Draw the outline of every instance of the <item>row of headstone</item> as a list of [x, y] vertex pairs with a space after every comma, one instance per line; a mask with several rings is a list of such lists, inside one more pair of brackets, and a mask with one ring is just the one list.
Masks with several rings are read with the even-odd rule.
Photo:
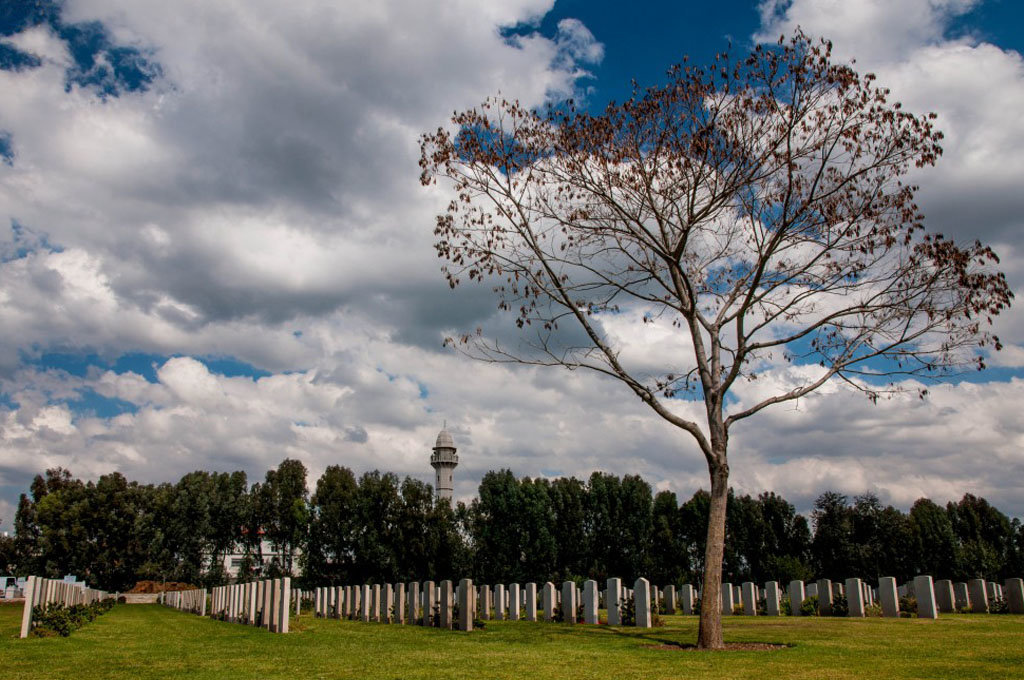
[[[539, 591], [536, 583], [485, 585], [475, 587], [471, 579], [463, 579], [456, 586], [450, 580], [436, 584], [432, 581], [389, 584], [373, 584], [321, 587], [313, 589], [314, 617], [333, 618], [385, 623], [412, 624], [471, 630], [473, 619], [545, 621], [561, 620], [568, 623], [598, 624], [598, 611], [603, 603], [608, 610], [608, 620], [611, 625], [621, 625], [623, 608], [630, 596], [635, 598], [635, 625], [650, 628], [656, 603], [660, 599], [675, 612], [677, 594], [673, 585], [660, 592], [645, 579], [638, 579], [633, 589], [623, 588], [620, 579], [608, 579], [606, 590], [600, 591], [596, 581], [587, 580], [580, 589], [573, 581], [565, 581], [560, 589], [550, 582], [541, 585]], [[680, 592], [684, 612], [692, 613], [695, 599], [693, 586], [684, 585]], [[453, 612], [456, 601], [458, 605], [459, 621], [454, 621]]]
[[80, 604], [88, 604], [106, 599], [111, 596], [105, 591], [89, 588], [83, 583], [79, 583], [33, 576], [28, 576], [23, 590], [25, 599], [20, 634], [21, 639], [28, 637], [33, 625], [34, 607], [45, 608], [52, 605], [69, 607]]
[[292, 599], [290, 577], [285, 577], [217, 587], [211, 590], [210, 616], [230, 622], [256, 626], [277, 633], [288, 633]]
[[[580, 589], [573, 581], [565, 581], [560, 589], [550, 582], [538, 586], [534, 583], [474, 587], [470, 579], [463, 579], [455, 587], [451, 581], [433, 582], [324, 587], [313, 590], [315, 616], [400, 624], [413, 624], [470, 630], [473, 618], [502, 620], [553, 621], [557, 619], [570, 623], [598, 624], [598, 609], [603, 605], [608, 611], [608, 625], [622, 625], [624, 608], [630, 597], [634, 600], [634, 624], [639, 627], [651, 627], [653, 612], [694, 614], [698, 593], [692, 584], [659, 589], [641, 577], [631, 589], [624, 587], [619, 578], [611, 578], [602, 592], [595, 581], [587, 580]], [[884, 616], [899, 616], [896, 580], [885, 576], [876, 590], [857, 577], [838, 584], [826, 579], [804, 585], [804, 581], [792, 581], [785, 592], [777, 581], [767, 581], [763, 589], [751, 581], [738, 585], [722, 583], [721, 606], [723, 614], [730, 615], [739, 611], [746, 615], [756, 615], [761, 601], [768, 616], [782, 615], [782, 598], [788, 594], [792, 616], [800, 616], [804, 600], [816, 596], [819, 615], [830, 616], [835, 597], [846, 597], [849, 617], [865, 617], [867, 608], [879, 601]], [[939, 611], [951, 611], [960, 598], [958, 587], [965, 586], [964, 602], [982, 603], [971, 610], [988, 612], [986, 583], [959, 584], [947, 598], [951, 582], [940, 581], [933, 584], [930, 576], [918, 576], [908, 588], [917, 595], [919, 618], [936, 618]], [[1024, 613], [1024, 593], [1020, 579], [1007, 579], [1005, 588], [1010, 612]], [[460, 603], [458, 609], [461, 621], [453, 621], [454, 602]]]
[[[907, 584], [897, 587], [896, 578], [880, 577], [876, 590], [858, 578], [849, 578], [842, 584], [824, 578], [806, 585], [799, 579], [791, 582], [786, 592], [790, 603], [790, 615], [801, 616], [801, 606], [808, 598], [817, 597], [817, 613], [822, 616], [831, 616], [835, 597], [846, 597], [848, 617], [865, 617], [867, 608], [879, 603], [883, 617], [900, 617], [899, 602], [901, 597], [912, 596], [916, 598], [918, 618], [937, 618], [939, 612], [948, 613], [965, 609], [978, 613], [988, 613], [990, 600], [1005, 600], [1010, 613], [1024, 614], [1024, 580], [1017, 578], [1006, 579], [1005, 587], [979, 579], [955, 584], [949, 580], [932, 581], [932, 576], [922, 575]], [[783, 594], [777, 581], [768, 581], [762, 592], [756, 584], [748, 581], [737, 587], [730, 583], [723, 583], [721, 593], [721, 610], [724, 616], [740, 612], [745, 615], [757, 615], [759, 603], [763, 600], [765, 615], [780, 616]], [[685, 612], [687, 595], [683, 594], [683, 604]]]
[[161, 593], [158, 602], [166, 606], [201, 616], [206, 616], [207, 596], [207, 589], [194, 589], [185, 591], [176, 591]]

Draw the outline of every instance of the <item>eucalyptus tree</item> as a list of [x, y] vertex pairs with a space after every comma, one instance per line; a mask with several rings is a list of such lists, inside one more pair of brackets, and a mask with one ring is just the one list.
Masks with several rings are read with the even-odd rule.
[[[850, 66], [833, 62], [830, 44], [799, 34], [736, 60], [724, 53], [706, 68], [683, 64], [670, 70], [667, 84], [640, 91], [596, 115], [576, 109], [571, 102], [540, 112], [497, 98], [452, 116], [452, 126], [421, 137], [421, 182], [428, 186], [442, 181], [451, 201], [435, 223], [436, 249], [451, 287], [465, 280], [490, 282], [520, 332], [517, 343], [480, 330], [450, 338], [450, 343], [481, 360], [592, 370], [617, 381], [692, 442], [679, 451], [705, 457], [711, 485], [702, 591], [707, 602], [719, 599], [729, 477], [729, 435], [737, 424], [770, 406], [803, 397], [837, 379], [873, 398], [900, 387], [903, 376], [942, 377], [984, 361], [978, 345], [999, 347], [987, 325], [1012, 299], [1004, 276], [993, 271], [996, 255], [980, 243], [963, 245], [926, 231], [906, 174], [913, 168], [935, 164], [942, 151], [932, 115], [918, 116], [902, 110], [871, 75], [859, 76]], [[676, 336], [678, 350], [653, 357], [629, 345], [637, 333], [620, 331], [629, 322], [658, 325]], [[702, 649], [723, 647], [719, 607], [703, 606], [697, 643]], [[742, 385], [787, 362], [797, 365], [757, 391], [742, 392]], [[680, 399], [700, 402], [696, 412]]]

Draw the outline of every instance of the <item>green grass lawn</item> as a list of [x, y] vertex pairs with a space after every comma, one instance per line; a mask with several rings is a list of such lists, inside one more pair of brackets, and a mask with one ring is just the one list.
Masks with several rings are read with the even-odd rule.
[[925, 620], [760, 618], [728, 617], [725, 624], [726, 641], [770, 642], [792, 645], [779, 651], [734, 651], [709, 653], [659, 648], [663, 645], [695, 642], [697, 621], [694, 617], [665, 617], [667, 625], [649, 630], [520, 622], [488, 622], [486, 629], [468, 634], [416, 627], [314, 619], [308, 614], [292, 619], [292, 634], [276, 635], [245, 626], [214, 621], [152, 605], [120, 605], [67, 638], [17, 639], [22, 607], [0, 604], [0, 680], [55, 678], [242, 678], [302, 680], [310, 678], [464, 678], [472, 680], [570, 678], [647, 678], [1024, 678], [1024, 616], [947, 615], [934, 622]]

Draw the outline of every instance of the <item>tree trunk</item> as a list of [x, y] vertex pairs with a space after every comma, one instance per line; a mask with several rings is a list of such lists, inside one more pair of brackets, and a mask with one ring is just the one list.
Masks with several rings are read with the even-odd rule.
[[728, 491], [728, 465], [724, 463], [709, 464], [711, 481], [711, 495], [704, 565], [704, 575], [698, 637], [698, 649], [724, 649], [722, 626], [721, 598], [722, 572]]

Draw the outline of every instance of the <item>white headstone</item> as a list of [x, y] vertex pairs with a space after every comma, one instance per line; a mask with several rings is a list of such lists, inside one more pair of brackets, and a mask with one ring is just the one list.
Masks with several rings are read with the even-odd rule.
[[742, 585], [742, 594], [743, 614], [749, 616], [756, 616], [757, 612], [757, 601], [756, 588], [754, 582], [744, 582]]
[[972, 579], [968, 582], [969, 598], [971, 605], [971, 611], [975, 613], [989, 613], [988, 599], [984, 579]]
[[790, 582], [788, 592], [790, 604], [790, 616], [801, 616], [801, 607], [803, 602], [806, 598], [805, 585], [802, 580], [795, 580]]
[[494, 606], [495, 614], [495, 620], [502, 621], [505, 617], [505, 586], [501, 584], [496, 585], [494, 590], [495, 596], [495, 602]]
[[731, 583], [723, 583], [721, 587], [721, 607], [723, 615], [732, 615], [734, 608], [734, 591]]
[[860, 578], [848, 578], [845, 583], [845, 589], [847, 594], [848, 612], [848, 617], [864, 617], [865, 613], [864, 590]]
[[955, 610], [955, 598], [952, 581], [948, 579], [943, 579], [934, 582], [935, 597], [938, 611], [942, 613], [953, 613]]
[[562, 591], [562, 612], [563, 622], [572, 624], [576, 623], [577, 610], [576, 587], [574, 582], [570, 581], [564, 581]]
[[608, 625], [621, 625], [621, 599], [620, 595], [622, 588], [622, 583], [620, 578], [609, 578], [606, 585], [607, 589], [606, 602]]
[[694, 611], [694, 605], [696, 600], [694, 587], [690, 584], [684, 584], [681, 589], [680, 594], [681, 603], [683, 614], [688, 615], [693, 615]]
[[521, 597], [522, 593], [519, 584], [514, 583], [509, 585], [508, 591], [509, 597], [509, 617], [508, 615], [509, 620], [516, 621], [520, 619], [521, 605]]
[[895, 618], [899, 618], [899, 600], [895, 577], [880, 577], [878, 587], [879, 597], [884, 617]]
[[818, 609], [820, 616], [831, 616], [832, 612], [833, 592], [831, 579], [819, 579], [817, 583]]
[[765, 594], [765, 607], [766, 615], [771, 616], [779, 616], [781, 612], [780, 608], [781, 594], [778, 582], [774, 581], [770, 581], [765, 584], [764, 592]]
[[598, 624], [598, 591], [597, 582], [593, 580], [586, 580], [582, 589], [583, 597], [584, 622], [588, 624]]
[[459, 630], [468, 632], [473, 630], [473, 601], [475, 598], [475, 590], [471, 579], [461, 579], [459, 586], [459, 617], [458, 626]]
[[634, 599], [636, 627], [645, 628], [651, 628], [653, 624], [652, 619], [652, 609], [650, 583], [645, 579], [641, 577], [634, 583]]
[[435, 609], [437, 605], [435, 585], [433, 581], [424, 581], [422, 591], [422, 618], [424, 626], [433, 626]]
[[1005, 587], [1005, 597], [1009, 610], [1011, 614], [1024, 614], [1024, 581], [1020, 578], [1009, 578], [1004, 581]]
[[914, 578], [914, 587], [917, 603], [917, 612], [918, 618], [938, 619], [938, 611], [934, 591], [932, 577], [929, 575], [919, 575]]
[[554, 584], [550, 582], [546, 582], [543, 587], [542, 598], [542, 608], [544, 621], [551, 622], [554, 618], [555, 596], [555, 588]]

